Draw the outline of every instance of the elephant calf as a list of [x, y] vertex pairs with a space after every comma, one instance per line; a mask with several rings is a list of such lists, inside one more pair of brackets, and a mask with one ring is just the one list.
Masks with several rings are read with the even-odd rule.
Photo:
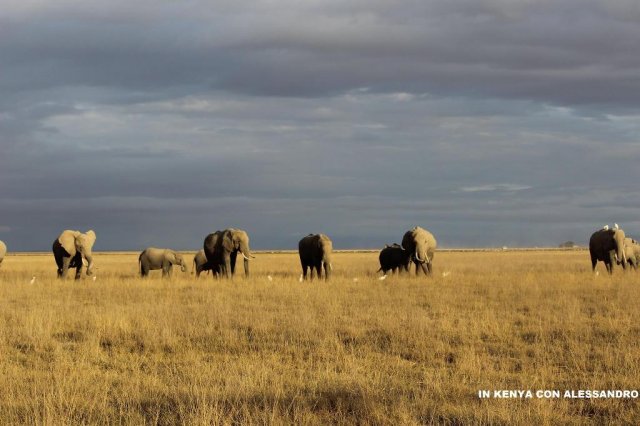
[[204, 249], [200, 249], [195, 255], [193, 261], [193, 273], [194, 271], [198, 279], [202, 271], [213, 271], [214, 274], [218, 273], [218, 271], [214, 271], [213, 265], [207, 260]]
[[401, 272], [403, 270], [408, 272], [407, 263], [408, 265], [410, 253], [403, 249], [401, 245], [395, 243], [391, 245], [386, 245], [380, 252], [379, 256], [380, 268], [377, 272], [381, 271], [386, 275], [388, 271], [392, 271], [394, 273], [397, 271]]
[[156, 248], [150, 247], [141, 252], [139, 259], [140, 272], [142, 277], [148, 276], [150, 270], [155, 270], [162, 269], [162, 276], [165, 277], [170, 275], [173, 265], [177, 265], [181, 266], [181, 272], [187, 272], [187, 266], [181, 254], [169, 249]]

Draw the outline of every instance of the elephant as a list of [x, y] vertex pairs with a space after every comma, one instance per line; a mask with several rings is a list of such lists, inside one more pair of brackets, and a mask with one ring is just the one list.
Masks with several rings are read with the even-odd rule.
[[592, 270], [595, 271], [597, 262], [603, 261], [609, 274], [613, 274], [613, 267], [614, 263], [620, 264], [625, 270], [627, 261], [624, 248], [625, 234], [623, 230], [618, 228], [608, 229], [608, 227], [599, 230], [593, 233], [590, 238], [589, 247], [592, 265]]
[[[192, 273], [196, 273], [196, 278], [198, 278], [202, 271], [213, 271], [212, 263], [208, 262], [205, 254], [204, 249], [200, 249], [194, 256], [193, 263], [193, 269]], [[214, 269], [213, 274], [218, 273]]]
[[630, 265], [636, 270], [638, 269], [638, 265], [640, 262], [640, 244], [636, 240], [629, 238], [625, 238], [625, 247], [624, 249], [627, 262]]
[[187, 266], [181, 254], [169, 249], [149, 247], [141, 252], [139, 256], [139, 265], [142, 278], [148, 276], [150, 270], [155, 270], [162, 269], [162, 277], [170, 276], [173, 264], [181, 266], [181, 272], [187, 272]]
[[437, 242], [434, 236], [428, 231], [418, 226], [406, 232], [403, 237], [401, 247], [408, 252], [408, 257], [406, 263], [406, 268], [408, 271], [412, 260], [416, 266], [416, 276], [419, 272], [419, 266], [426, 275], [431, 275], [432, 271], [432, 263], [435, 252], [437, 246]]
[[325, 280], [329, 280], [332, 269], [331, 259], [332, 255], [332, 242], [329, 237], [323, 234], [310, 234], [299, 241], [299, 253], [302, 269], [304, 279], [306, 279], [308, 270], [310, 267], [310, 279], [314, 279], [314, 268], [317, 273], [318, 279], [322, 276], [321, 272], [323, 267]]
[[92, 248], [96, 239], [96, 235], [94, 231], [90, 230], [85, 233], [74, 230], [65, 230], [60, 235], [53, 243], [52, 249], [57, 266], [57, 274], [58, 278], [65, 278], [69, 268], [76, 268], [75, 280], [80, 279], [84, 261], [88, 262], [86, 273], [90, 277], [93, 273], [93, 267]]
[[396, 271], [401, 272], [404, 270], [408, 272], [409, 253], [403, 249], [401, 245], [395, 243], [391, 245], [386, 245], [380, 252], [379, 256], [380, 268], [377, 272], [381, 271], [386, 275], [387, 271], [391, 270], [394, 274]]
[[231, 279], [235, 272], [235, 264], [238, 253], [242, 254], [244, 261], [244, 268], [245, 276], [249, 277], [249, 260], [255, 257], [251, 253], [249, 245], [249, 236], [244, 230], [229, 228], [223, 231], [219, 230], [206, 236], [204, 242], [204, 252], [207, 260], [210, 264], [213, 272], [213, 276], [220, 275]]
[[0, 239], [0, 265], [1, 265], [6, 254], [7, 250], [6, 244], [2, 241]]

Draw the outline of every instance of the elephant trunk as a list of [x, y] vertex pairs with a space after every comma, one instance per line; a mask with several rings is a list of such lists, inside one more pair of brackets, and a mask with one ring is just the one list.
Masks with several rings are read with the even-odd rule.
[[250, 259], [256, 257], [252, 255], [250, 250], [248, 244], [242, 243], [241, 245], [240, 243], [240, 248], [239, 250], [243, 256], [245, 260], [252, 260]]
[[330, 277], [332, 272], [332, 266], [331, 262], [329, 258], [325, 258], [323, 261], [324, 266], [325, 278], [327, 281]]
[[87, 267], [86, 274], [89, 276], [93, 275], [93, 261], [92, 254], [89, 250], [89, 252], [85, 252], [83, 256], [86, 260], [88, 264]]
[[616, 260], [618, 264], [622, 264], [623, 268], [625, 268], [626, 261], [625, 248], [625, 236], [624, 231], [620, 229], [615, 231], [614, 237], [616, 245], [616, 250], [615, 254]]

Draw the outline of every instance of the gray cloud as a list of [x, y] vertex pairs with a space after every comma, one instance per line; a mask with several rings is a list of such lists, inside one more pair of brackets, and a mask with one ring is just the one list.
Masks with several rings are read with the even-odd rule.
[[323, 231], [334, 237], [337, 247], [374, 247], [400, 239], [402, 232], [417, 223], [434, 230], [442, 245], [553, 245], [568, 239], [580, 242], [604, 223], [620, 222], [630, 234], [640, 233], [637, 208], [639, 106], [640, 10], [634, 2], [591, 1], [521, 2], [483, 0], [479, 1], [409, 1], [400, 5], [388, 1], [306, 2], [163, 2], [8, 2], [0, 20], [0, 230], [14, 249], [46, 249], [61, 228], [97, 229], [101, 249], [131, 249], [153, 244], [196, 249], [207, 232], [228, 226], [246, 227], [257, 248], [290, 248], [307, 232]]

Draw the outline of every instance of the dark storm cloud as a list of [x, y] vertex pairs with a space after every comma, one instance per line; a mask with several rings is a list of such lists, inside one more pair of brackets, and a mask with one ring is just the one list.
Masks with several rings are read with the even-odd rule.
[[631, 233], [640, 234], [636, 210], [640, 81], [640, 8], [632, 1], [451, 1], [224, 2], [10, 2], [3, 5], [0, 22], [0, 235], [16, 249], [46, 249], [61, 228], [96, 228], [101, 249], [139, 248], [153, 244], [197, 249], [205, 233], [229, 226], [246, 227], [256, 248], [291, 248], [307, 232], [327, 232], [339, 248], [374, 246], [399, 240], [403, 231], [418, 223], [435, 231], [442, 245], [549, 245], [570, 239], [581, 243], [595, 227], [618, 221]]

